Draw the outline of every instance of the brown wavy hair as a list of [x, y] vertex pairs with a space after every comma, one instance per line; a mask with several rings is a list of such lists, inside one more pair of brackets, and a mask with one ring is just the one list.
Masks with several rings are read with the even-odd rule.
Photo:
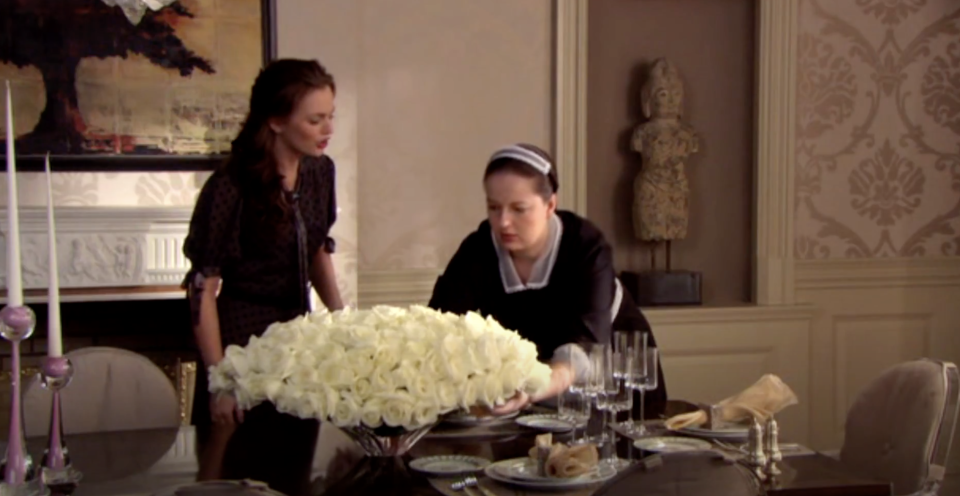
[[232, 142], [230, 154], [223, 166], [229, 174], [237, 180], [249, 205], [257, 212], [262, 220], [274, 225], [281, 223], [289, 218], [290, 209], [283, 197], [282, 178], [278, 170], [274, 154], [276, 136], [269, 124], [270, 119], [288, 117], [300, 102], [310, 91], [329, 88], [336, 93], [334, 77], [316, 60], [279, 59], [269, 63], [259, 74], [252, 87], [248, 113], [238, 134]]

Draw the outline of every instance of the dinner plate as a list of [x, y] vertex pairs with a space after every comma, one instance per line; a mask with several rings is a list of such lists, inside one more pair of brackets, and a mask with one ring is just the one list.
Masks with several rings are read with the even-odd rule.
[[711, 429], [696, 427], [688, 427], [677, 430], [676, 432], [699, 438], [723, 440], [747, 440], [749, 433], [749, 428], [744, 426], [734, 426], [717, 429]]
[[494, 480], [505, 484], [534, 489], [561, 489], [568, 490], [600, 483], [610, 479], [617, 475], [617, 471], [612, 466], [601, 464], [592, 472], [573, 478], [564, 478], [542, 477], [537, 473], [537, 461], [529, 457], [522, 457], [495, 462], [487, 466], [484, 470], [485, 475]]
[[489, 416], [479, 417], [465, 412], [450, 415], [444, 418], [444, 422], [460, 425], [467, 426], [494, 425], [511, 421], [519, 415], [519, 411], [500, 416]]
[[558, 415], [552, 414], [540, 414], [538, 415], [527, 415], [516, 419], [516, 423], [525, 427], [547, 432], [561, 433], [570, 431], [575, 427], [572, 423], [559, 417]]
[[265, 483], [246, 480], [214, 480], [176, 485], [153, 493], [153, 496], [282, 496], [282, 494], [271, 489]]
[[471, 473], [480, 471], [490, 464], [490, 460], [480, 457], [461, 455], [440, 455], [419, 458], [412, 460], [409, 465], [411, 469], [423, 473], [438, 476], [452, 476]]
[[634, 443], [635, 447], [642, 450], [659, 453], [671, 453], [701, 451], [708, 451], [712, 449], [712, 445], [704, 440], [687, 437], [667, 437], [653, 437], [637, 439]]

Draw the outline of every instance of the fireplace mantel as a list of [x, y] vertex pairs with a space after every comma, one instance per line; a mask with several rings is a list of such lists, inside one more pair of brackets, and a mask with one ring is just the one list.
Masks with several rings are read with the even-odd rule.
[[[188, 262], [182, 254], [182, 246], [188, 230], [192, 207], [55, 207], [57, 231], [59, 278], [63, 301], [91, 301], [170, 298], [184, 296], [178, 287], [188, 268]], [[28, 302], [45, 302], [48, 279], [48, 245], [46, 209], [41, 207], [20, 207], [21, 253], [25, 298]], [[0, 274], [6, 287], [6, 240], [8, 232], [6, 208], [0, 210], [0, 229], [2, 233]]]

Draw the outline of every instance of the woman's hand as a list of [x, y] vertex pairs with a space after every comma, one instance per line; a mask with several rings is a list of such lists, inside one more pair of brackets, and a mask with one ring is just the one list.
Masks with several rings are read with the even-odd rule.
[[574, 375], [571, 367], [563, 362], [551, 365], [552, 371], [550, 384], [543, 392], [537, 395], [529, 395], [521, 391], [519, 391], [503, 405], [495, 407], [487, 412], [496, 416], [506, 415], [522, 409], [529, 405], [558, 395], [570, 387], [573, 380]]
[[235, 423], [242, 423], [244, 414], [242, 409], [238, 405], [235, 398], [229, 394], [217, 394], [211, 397], [210, 404], [211, 415], [213, 423], [231, 425]]

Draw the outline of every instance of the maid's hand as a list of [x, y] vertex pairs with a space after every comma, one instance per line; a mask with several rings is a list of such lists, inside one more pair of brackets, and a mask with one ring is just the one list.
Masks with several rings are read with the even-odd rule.
[[513, 397], [509, 399], [502, 405], [495, 407], [491, 410], [490, 409], [491, 414], [497, 416], [506, 415], [520, 410], [531, 404], [531, 398], [526, 392], [518, 391]]

